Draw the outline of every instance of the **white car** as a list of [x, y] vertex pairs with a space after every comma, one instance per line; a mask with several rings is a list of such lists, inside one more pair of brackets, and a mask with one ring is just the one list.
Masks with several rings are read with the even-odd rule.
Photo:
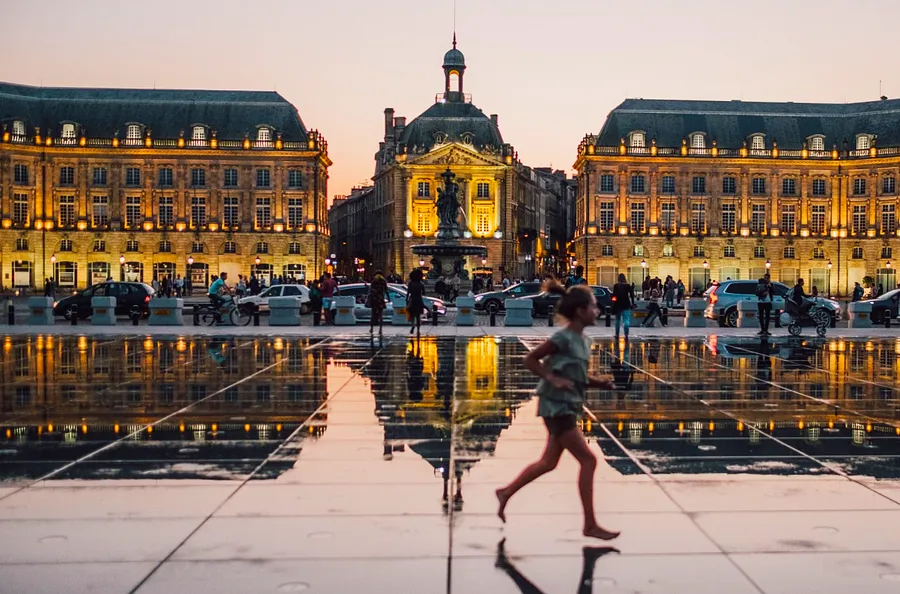
[[240, 303], [257, 305], [261, 311], [268, 311], [268, 300], [272, 297], [299, 297], [301, 305], [300, 314], [307, 314], [310, 310], [310, 304], [309, 289], [304, 285], [285, 284], [268, 287], [257, 295], [248, 296], [240, 298]]

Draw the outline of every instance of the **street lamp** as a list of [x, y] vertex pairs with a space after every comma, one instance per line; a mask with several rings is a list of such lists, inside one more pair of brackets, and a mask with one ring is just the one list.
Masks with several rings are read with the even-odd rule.
[[704, 268], [707, 269], [709, 268], [709, 264], [708, 261], [704, 260], [703, 265]]
[[886, 263], [886, 268], [889, 269], [891, 268], [891, 263], [892, 262], [888, 261]]
[[424, 267], [425, 263], [424, 259], [422, 259], [420, 258], [419, 262], [419, 266], [422, 267]]
[[404, 237], [408, 239], [412, 238], [413, 234], [412, 230], [410, 229], [406, 229], [404, 232]]
[[194, 259], [193, 256], [189, 256], [187, 260], [188, 266], [192, 267], [194, 263]]
[[258, 267], [261, 261], [261, 260], [259, 256], [256, 256], [255, 261], [255, 263]]
[[767, 270], [767, 271], [771, 268], [771, 264], [770, 260], [767, 259], [765, 263], [765, 267]]
[[495, 231], [493, 235], [495, 239], [502, 239], [503, 235], [502, 231], [498, 230], [496, 231]]
[[486, 258], [482, 257], [481, 259], [482, 267], [485, 267], [487, 262]]
[[120, 267], [120, 281], [124, 282], [125, 278], [124, 277], [124, 270], [125, 258], [123, 254], [121, 254], [119, 259]]
[[831, 297], [831, 293], [830, 289], [831, 285], [831, 272], [833, 265], [830, 259], [827, 263], [827, 268], [829, 272], [828, 275], [827, 293], [829, 298]]
[[55, 264], [57, 260], [55, 253], [50, 256], [51, 268], [51, 281], [55, 286], [56, 280], [56, 271]]

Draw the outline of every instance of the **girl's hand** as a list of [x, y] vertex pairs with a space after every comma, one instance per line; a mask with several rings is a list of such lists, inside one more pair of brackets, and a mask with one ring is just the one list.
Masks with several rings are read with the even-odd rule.
[[614, 378], [609, 375], [605, 375], [601, 376], [589, 376], [589, 384], [594, 387], [605, 389], [615, 389], [615, 385]]
[[566, 378], [556, 375], [549, 375], [547, 379], [552, 385], [558, 389], [563, 390], [568, 390], [573, 389], [574, 385], [572, 381]]

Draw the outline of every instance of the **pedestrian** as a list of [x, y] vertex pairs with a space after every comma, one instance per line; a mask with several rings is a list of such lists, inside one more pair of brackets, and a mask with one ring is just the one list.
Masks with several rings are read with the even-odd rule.
[[859, 282], [855, 282], [853, 292], [852, 290], [852, 295], [851, 299], [853, 302], [857, 302], [861, 300], [863, 295], [864, 290], [863, 289]]
[[609, 540], [619, 537], [619, 533], [602, 528], [598, 523], [594, 512], [593, 483], [597, 461], [578, 426], [578, 422], [584, 407], [586, 388], [591, 387], [614, 389], [612, 377], [589, 375], [590, 344], [584, 335], [584, 328], [594, 324], [598, 315], [597, 305], [592, 291], [586, 287], [576, 286], [567, 290], [555, 281], [544, 287], [549, 292], [561, 295], [556, 311], [568, 324], [525, 357], [525, 366], [534, 374], [541, 378], [536, 390], [539, 397], [538, 414], [543, 420], [548, 432], [545, 449], [540, 459], [530, 464], [508, 485], [495, 492], [499, 503], [498, 516], [505, 523], [505, 507], [516, 492], [541, 476], [555, 469], [564, 450], [568, 450], [580, 464], [578, 487], [584, 515], [583, 536]]
[[175, 282], [175, 291], [177, 297], [182, 297], [184, 293], [184, 280], [181, 275], [178, 275]]
[[373, 334], [376, 323], [379, 328], [379, 335], [383, 335], [383, 313], [386, 307], [385, 300], [387, 293], [387, 283], [381, 271], [377, 271], [373, 280], [369, 287], [369, 291], [366, 300], [366, 306], [371, 310], [370, 319], [370, 334]]
[[615, 328], [615, 337], [618, 341], [620, 330], [620, 323], [624, 328], [624, 336], [627, 341], [629, 334], [632, 310], [636, 302], [633, 284], [632, 286], [627, 283], [625, 275], [620, 273], [616, 284], [614, 285], [612, 293], [612, 311], [616, 317]]
[[645, 299], [649, 296], [650, 287], [651, 283], [651, 277], [648, 275], [642, 283], [641, 288], [642, 298]]
[[504, 289], [509, 288], [509, 287], [511, 283], [508, 277], [509, 276], [504, 276], [502, 280], [502, 284]]
[[309, 289], [310, 307], [313, 317], [313, 325], [318, 326], [321, 319], [321, 314], [323, 303], [322, 297], [318, 280], [313, 280], [310, 285]]
[[756, 295], [758, 299], [758, 311], [760, 327], [759, 336], [765, 336], [770, 335], [769, 329], [770, 319], [772, 311], [774, 295], [773, 288], [770, 278], [770, 274], [768, 272], [758, 280], [758, 284], [756, 290]]
[[662, 326], [662, 312], [659, 304], [660, 292], [657, 287], [654, 287], [650, 290], [647, 309], [647, 317], [640, 327], [652, 327], [656, 319], [660, 319]]
[[184, 295], [190, 297], [188, 296], [192, 296], [193, 283], [191, 277], [185, 275], [184, 282]]
[[424, 298], [425, 290], [425, 286], [423, 282], [423, 275], [421, 269], [416, 269], [411, 272], [407, 288], [406, 305], [408, 318], [411, 325], [410, 332], [411, 336], [415, 332], [420, 336], [421, 318], [425, 309]]
[[322, 297], [326, 324], [332, 323], [331, 305], [337, 288], [337, 284], [334, 280], [329, 272], [324, 272], [323, 279], [320, 285], [320, 290]]
[[676, 293], [677, 303], [680, 304], [684, 299], [686, 288], [684, 284], [681, 279], [678, 279], [676, 287]]
[[260, 290], [259, 280], [253, 272], [250, 277], [249, 290], [251, 295], [257, 295]]
[[154, 277], [151, 282], [151, 286], [154, 290], [154, 294], [158, 294], [160, 289], [160, 284], [158, 279], [154, 275]]
[[676, 287], [674, 280], [671, 276], [667, 276], [664, 286], [664, 297], [667, 308], [672, 308], [674, 304], [675, 299]]
[[164, 275], [162, 281], [162, 295], [165, 297], [171, 297], [171, 284], [170, 275]]

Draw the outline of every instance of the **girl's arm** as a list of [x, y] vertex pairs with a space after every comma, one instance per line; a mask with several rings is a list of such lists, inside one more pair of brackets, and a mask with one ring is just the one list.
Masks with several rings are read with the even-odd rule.
[[610, 375], [588, 375], [588, 386], [591, 387], [607, 389], [615, 389], [614, 377]]
[[556, 375], [546, 366], [541, 361], [546, 357], [554, 354], [559, 351], [558, 345], [551, 340], [547, 340], [538, 347], [528, 353], [524, 360], [526, 368], [534, 374], [548, 381], [558, 388], [563, 389], [570, 389], [573, 385], [571, 380]]

